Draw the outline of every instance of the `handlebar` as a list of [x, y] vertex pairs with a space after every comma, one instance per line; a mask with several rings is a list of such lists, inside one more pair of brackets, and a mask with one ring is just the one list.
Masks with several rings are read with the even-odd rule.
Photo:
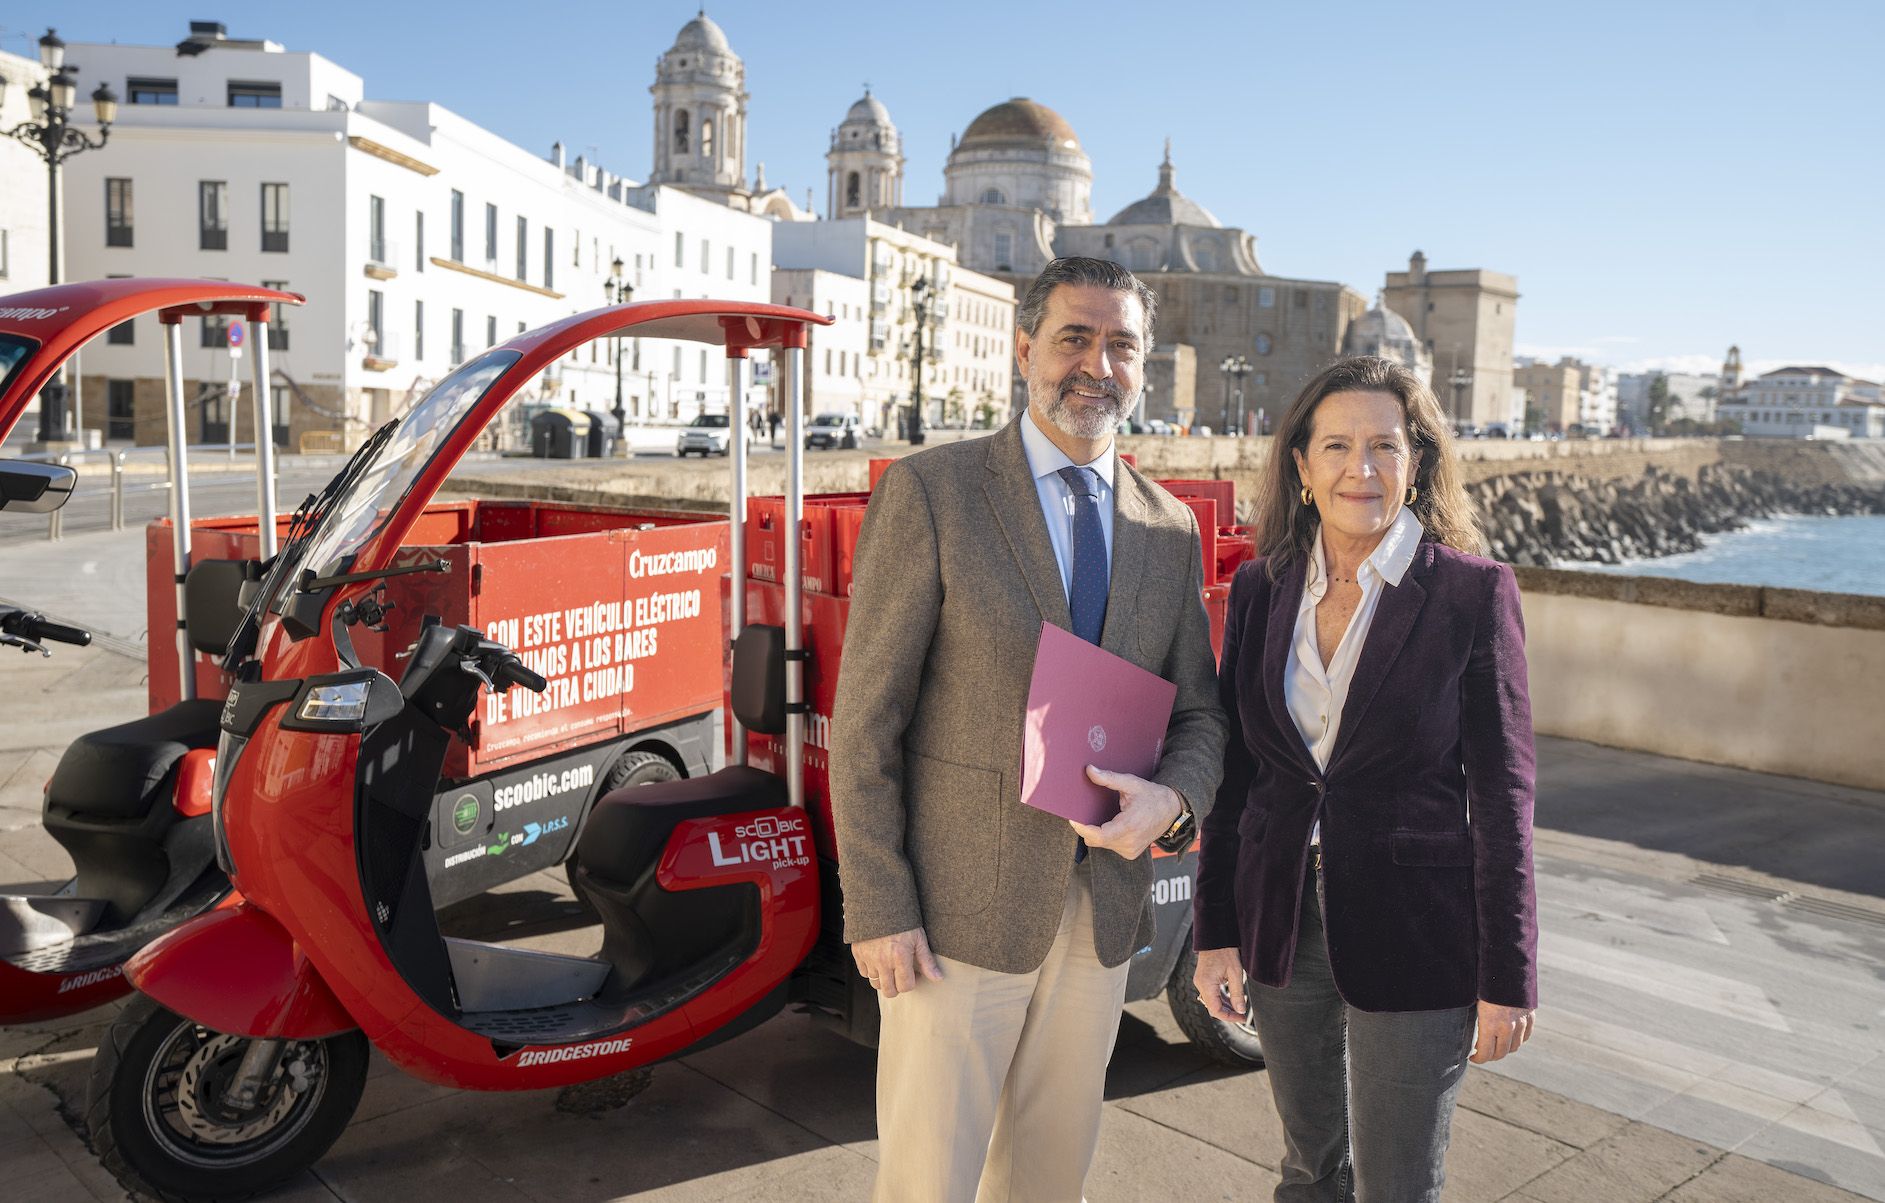
[[88, 646], [92, 638], [91, 633], [81, 628], [50, 622], [37, 615], [28, 617], [38, 620], [32, 624], [33, 634], [28, 636], [41, 640], [50, 640], [78, 646]]
[[80, 646], [88, 646], [92, 638], [90, 632], [80, 628], [50, 621], [43, 614], [9, 607], [0, 607], [0, 645], [17, 646], [29, 652], [34, 651], [49, 654], [40, 644], [44, 641], [60, 642]]
[[547, 680], [544, 676], [529, 669], [513, 655], [507, 654], [497, 665], [491, 677], [501, 691], [512, 686], [521, 686], [535, 693], [542, 693], [547, 687]]

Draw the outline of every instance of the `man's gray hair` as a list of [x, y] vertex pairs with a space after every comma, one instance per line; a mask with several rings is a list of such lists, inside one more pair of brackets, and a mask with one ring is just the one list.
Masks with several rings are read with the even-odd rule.
[[1146, 351], [1153, 346], [1157, 301], [1156, 293], [1120, 264], [1107, 260], [1089, 257], [1071, 256], [1056, 259], [1049, 263], [1029, 287], [1017, 310], [1017, 326], [1032, 338], [1038, 333], [1048, 299], [1054, 288], [1061, 285], [1089, 285], [1132, 294], [1141, 302], [1145, 317], [1143, 340]]

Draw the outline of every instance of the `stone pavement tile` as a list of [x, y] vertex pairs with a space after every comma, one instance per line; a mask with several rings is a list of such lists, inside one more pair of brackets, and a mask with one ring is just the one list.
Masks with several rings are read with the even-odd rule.
[[1124, 1013], [1107, 1075], [1106, 1096], [1114, 1099], [1158, 1090], [1194, 1073], [1220, 1066], [1189, 1041], [1177, 1024], [1162, 993], [1152, 998], [1128, 1004]]
[[1628, 1118], [1638, 1118], [1654, 1106], [1684, 1091], [1701, 1079], [1698, 1075], [1630, 1057], [1626, 1053], [1580, 1041], [1548, 1029], [1535, 1033], [1521, 1054], [1501, 1062], [1502, 1075]]
[[1735, 1150], [1741, 1155], [1854, 1191], [1876, 1200], [1885, 1200], [1885, 1156], [1880, 1156], [1878, 1140], [1872, 1134], [1849, 1119], [1804, 1106], [1749, 1139]]
[[1446, 1161], [1445, 1203], [1494, 1203], [1558, 1165], [1577, 1152], [1572, 1146], [1473, 1110], [1456, 1109]]
[[1086, 1181], [1085, 1194], [1090, 1203], [1137, 1203], [1152, 1199], [1185, 1200], [1189, 1203], [1237, 1203], [1269, 1199], [1278, 1179], [1273, 1170], [1189, 1135], [1186, 1129], [1176, 1129], [1136, 1114], [1117, 1103], [1106, 1106], [1095, 1161]]
[[[826, 1146], [783, 1160], [743, 1167], [648, 1191], [635, 1191], [631, 1197], [638, 1203], [754, 1203], [778, 1199], [792, 1203], [857, 1203], [870, 1197], [877, 1169], [877, 1162], [848, 1149]], [[598, 1200], [619, 1198], [606, 1181], [598, 1180], [590, 1184], [598, 1194], [578, 1197]], [[563, 1198], [538, 1192], [529, 1181], [518, 1183], [538, 1199]]]
[[1719, 1080], [1707, 1079], [1637, 1117], [1643, 1122], [1726, 1149], [1733, 1149], [1795, 1108], [1796, 1104]]
[[1283, 1131], [1267, 1075], [1260, 1071], [1240, 1073], [1218, 1069], [1198, 1071], [1161, 1089], [1112, 1099], [1108, 1109], [1124, 1110], [1237, 1157], [1273, 1170], [1279, 1165], [1284, 1149]]
[[1579, 1149], [1588, 1148], [1628, 1123], [1628, 1119], [1538, 1088], [1505, 1075], [1496, 1067], [1471, 1067], [1460, 1097], [1459, 1107], [1480, 1112]]
[[1736, 1154], [1727, 1154], [1667, 1196], [1668, 1203], [1860, 1203], [1866, 1197]]
[[1697, 1174], [1721, 1155], [1719, 1149], [1644, 1124], [1634, 1123], [1560, 1164], [1523, 1186], [1524, 1195], [1538, 1203], [1650, 1203]]
[[32, 1203], [98, 1203], [98, 1198], [60, 1163], [56, 1168], [21, 1175], [13, 1164], [6, 1167], [6, 1186], [9, 1197]]
[[820, 1026], [806, 1015], [781, 1015], [739, 1038], [682, 1058], [683, 1065], [766, 1109], [786, 1117], [833, 1144], [849, 1146], [867, 1156], [875, 1156], [875, 1052]]

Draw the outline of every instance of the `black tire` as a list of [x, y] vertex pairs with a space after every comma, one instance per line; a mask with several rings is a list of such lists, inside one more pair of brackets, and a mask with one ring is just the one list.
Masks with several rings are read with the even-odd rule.
[[[316, 1163], [342, 1134], [358, 1105], [367, 1076], [369, 1043], [359, 1030], [319, 1040], [291, 1042], [259, 1104], [245, 1124], [227, 1113], [220, 1100], [220, 1084], [240, 1060], [246, 1041], [216, 1033], [179, 1017], [144, 995], [137, 995], [110, 1027], [94, 1058], [86, 1117], [94, 1150], [103, 1164], [127, 1189], [165, 1201], [213, 1201], [246, 1199], [287, 1182]], [[267, 1125], [245, 1139], [239, 1131], [257, 1124]]]
[[1173, 970], [1166, 992], [1169, 1006], [1176, 1022], [1193, 1044], [1220, 1064], [1239, 1069], [1261, 1068], [1265, 1063], [1261, 1043], [1253, 1023], [1247, 1013], [1245, 1025], [1232, 1025], [1211, 1014], [1199, 998], [1193, 984], [1197, 963], [1195, 950], [1187, 943]]
[[[645, 751], [630, 751], [622, 755], [611, 768], [604, 784], [600, 798], [622, 788], [656, 784], [682, 779], [684, 775], [669, 759], [657, 753]], [[586, 907], [590, 906], [578, 881], [574, 854], [565, 863], [566, 877], [576, 899]]]

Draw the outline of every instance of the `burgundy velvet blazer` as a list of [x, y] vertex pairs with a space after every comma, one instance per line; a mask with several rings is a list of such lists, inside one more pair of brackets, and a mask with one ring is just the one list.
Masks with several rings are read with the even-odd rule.
[[1535, 762], [1519, 593], [1510, 567], [1426, 541], [1399, 586], [1385, 586], [1360, 656], [1326, 774], [1318, 770], [1286, 708], [1283, 681], [1307, 567], [1299, 560], [1272, 584], [1261, 559], [1241, 567], [1232, 584], [1220, 668], [1220, 699], [1231, 724], [1223, 781], [1203, 825], [1193, 938], [1198, 949], [1238, 947], [1249, 978], [1273, 987], [1287, 984], [1293, 963], [1312, 825], [1321, 818], [1326, 932], [1335, 984], [1347, 1003], [1366, 1011], [1410, 1011], [1468, 1006], [1480, 999], [1515, 1007], [1535, 1007], [1537, 926], [1532, 851]]

